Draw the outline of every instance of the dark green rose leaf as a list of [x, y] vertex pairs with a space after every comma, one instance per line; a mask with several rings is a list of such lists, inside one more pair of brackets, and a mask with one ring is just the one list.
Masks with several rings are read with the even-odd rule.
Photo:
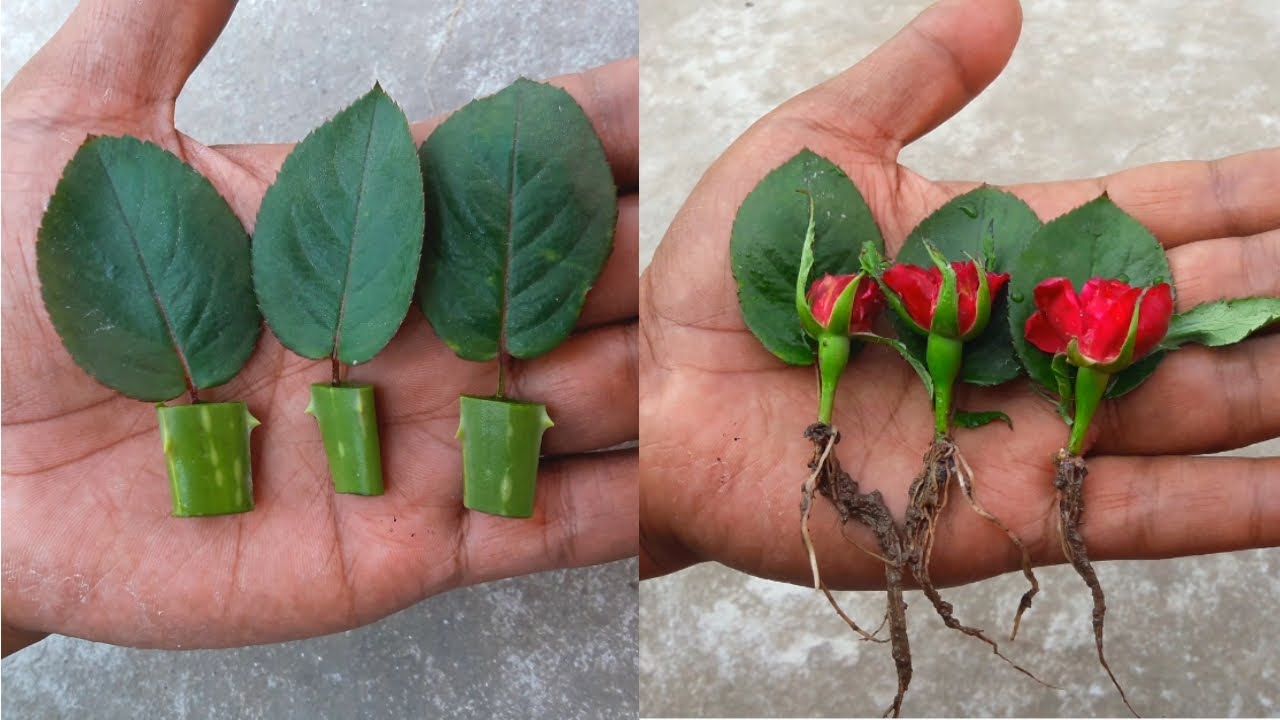
[[[1059, 387], [1052, 366], [1052, 356], [1035, 348], [1025, 338], [1025, 322], [1035, 310], [1034, 287], [1049, 277], [1068, 277], [1078, 293], [1087, 280], [1094, 277], [1122, 280], [1134, 286], [1149, 286], [1161, 282], [1171, 282], [1171, 273], [1162, 246], [1145, 227], [1118, 207], [1105, 194], [1047, 223], [1031, 237], [1026, 248], [1012, 265], [1009, 295], [1009, 327], [1019, 359], [1033, 380], [1049, 390]], [[1163, 356], [1163, 352], [1156, 352], [1116, 375], [1107, 397], [1116, 397], [1134, 388], [1149, 376]]]
[[[895, 261], [927, 268], [933, 266], [924, 243], [929, 240], [948, 260], [981, 259], [990, 272], [1007, 273], [1017, 257], [1021, 254], [1032, 234], [1041, 227], [1041, 222], [1029, 206], [1015, 196], [993, 187], [983, 186], [954, 198], [925, 219], [910, 233]], [[1021, 372], [1021, 366], [1014, 351], [1008, 325], [1008, 292], [1006, 287], [993, 301], [989, 324], [982, 335], [965, 343], [960, 381], [976, 385], [995, 385], [1011, 380]], [[915, 356], [924, 361], [927, 338], [906, 328], [895, 314], [891, 314], [903, 341]]]
[[1273, 323], [1280, 322], [1280, 298], [1253, 297], [1202, 304], [1172, 318], [1169, 331], [1159, 347], [1166, 349], [1172, 349], [1188, 343], [1193, 343], [1211, 347], [1230, 345], [1241, 341], [1254, 332]]
[[415, 147], [405, 115], [378, 85], [370, 92], [307, 136], [287, 157], [273, 185], [266, 192], [258, 216], [252, 251], [254, 284], [260, 306], [270, 328], [285, 346], [302, 356], [315, 359], [334, 357], [348, 365], [369, 360], [390, 341], [406, 315], [419, 268], [424, 223], [422, 183]]
[[813, 199], [815, 210], [814, 262], [810, 282], [826, 274], [850, 274], [859, 272], [859, 254], [864, 242], [869, 240], [883, 250], [883, 242], [874, 219], [861, 194], [846, 174], [831, 162], [805, 149], [762, 179], [738, 208], [731, 235], [731, 265], [745, 322], [767, 349], [789, 364], [810, 365], [817, 359], [814, 346], [804, 333], [796, 311], [795, 288], [809, 216], [809, 197]]
[[525, 359], [543, 354], [562, 342], [572, 331], [589, 288], [594, 284], [611, 250], [617, 211], [616, 188], [600, 141], [585, 113], [564, 90], [522, 79], [497, 94], [468, 104], [439, 126], [419, 152], [426, 193], [427, 236], [417, 298], [437, 334], [459, 357], [483, 361], [504, 353]]
[[978, 428], [997, 421], [1005, 422], [1011, 430], [1014, 426], [1008, 415], [1000, 411], [955, 411], [952, 420], [954, 425], [970, 429]]
[[249, 238], [228, 205], [206, 178], [160, 147], [131, 137], [90, 137], [68, 163], [47, 208], [38, 234], [37, 265], [45, 305], [55, 328], [74, 360], [98, 381], [130, 397], [150, 401], [168, 400], [185, 392], [223, 384], [239, 371], [251, 354], [262, 325], [251, 287]]

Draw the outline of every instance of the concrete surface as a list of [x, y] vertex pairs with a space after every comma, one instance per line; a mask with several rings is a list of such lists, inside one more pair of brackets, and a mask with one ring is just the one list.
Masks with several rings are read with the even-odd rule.
[[[1273, 49], [1280, 45], [1280, 4], [1265, 0], [1206, 4], [1189, 0], [1081, 2], [1025, 0], [1025, 27], [1009, 68], [986, 93], [952, 120], [904, 152], [903, 163], [930, 177], [978, 179], [1001, 183], [1089, 176], [1159, 160], [1214, 157], [1276, 144], [1280, 136], [1280, 86]], [[641, 10], [642, 80], [642, 265], [647, 262], [674, 214], [703, 171], [751, 122], [779, 103], [851, 65], [892, 35], [927, 3], [884, 0], [779, 3], [731, 1], [694, 4], [672, 0], [644, 0]], [[641, 584], [641, 713], [646, 716], [863, 716], [879, 713], [892, 698], [896, 680], [887, 648], [860, 643], [812, 590], [768, 582], [710, 564]], [[1280, 551], [1272, 549], [1165, 561], [1100, 563], [1098, 572], [1108, 596], [1107, 653], [1137, 707], [1152, 716], [1274, 716], [1280, 712], [1280, 667], [1272, 643], [1280, 634]], [[993, 658], [980, 644], [943, 628], [919, 593], [908, 594], [915, 674], [905, 709], [912, 716], [1119, 716], [1126, 712], [1096, 661], [1087, 619], [1091, 602], [1081, 581], [1063, 567], [1038, 572], [1044, 589], [1011, 652], [1015, 659], [1063, 686], [1061, 693], [1041, 688]], [[1006, 576], [947, 593], [961, 617], [980, 627], [1003, 628], [1022, 586], [1019, 577]], [[845, 593], [842, 600], [852, 616], [869, 623], [883, 614], [883, 594]], [[1280, 441], [1249, 449], [1248, 453], [1280, 454]]]
[[[634, 560], [519, 578], [438, 596], [374, 625], [342, 634], [286, 644], [226, 651], [162, 652], [131, 650], [54, 637], [3, 660], [3, 713], [6, 718], [159, 718], [212, 717], [275, 718], [530, 717], [587, 718], [635, 717], [637, 704], [637, 617]], [[539, 78], [582, 69], [637, 53], [636, 3], [481, 2], [259, 2], [243, 0], [220, 40], [190, 81], [177, 107], [177, 126], [205, 143], [295, 141], [379, 80], [413, 118], [426, 117], [499, 89], [520, 75]], [[68, 0], [6, 0], [0, 15], [4, 83], [62, 23], [75, 4]]]

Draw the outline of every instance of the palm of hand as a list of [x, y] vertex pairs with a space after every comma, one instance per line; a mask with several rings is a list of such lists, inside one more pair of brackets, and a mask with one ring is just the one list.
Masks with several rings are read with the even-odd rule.
[[[767, 352], [741, 321], [736, 295], [730, 292], [715, 305], [702, 304], [703, 319], [678, 329], [680, 341], [664, 343], [662, 365], [706, 407], [720, 410], [709, 415], [655, 410], [653, 415], [664, 419], [655, 433], [678, 441], [692, 462], [663, 469], [687, 480], [676, 503], [699, 507], [698, 515], [681, 523], [688, 527], [717, 528], [717, 536], [700, 538], [698, 552], [756, 574], [801, 583], [808, 581], [808, 564], [798, 536], [800, 490], [814, 446], [801, 433], [816, 419], [817, 401], [815, 368], [787, 366]], [[870, 345], [854, 356], [840, 384], [833, 423], [842, 434], [833, 451], [864, 491], [879, 489], [896, 518], [902, 517], [910, 484], [920, 469], [933, 432], [933, 409], [917, 374], [890, 349]], [[1021, 382], [998, 388], [966, 388], [957, 400], [962, 409], [1001, 409], [1009, 413], [1019, 431], [1012, 434], [1003, 423], [957, 433], [958, 444], [974, 471], [977, 497], [1023, 539], [1040, 560], [1048, 558], [1056, 539], [1051, 457], [1065, 442], [1066, 428], [1053, 407]], [[1020, 557], [1003, 532], [967, 509], [958, 489], [937, 536], [932, 558], [936, 581], [958, 583], [1005, 572]], [[882, 582], [875, 559], [849, 545], [850, 540], [872, 550], [876, 544], [865, 530], [843, 529], [830, 503], [818, 501], [810, 525], [825, 576], [853, 578], [855, 586]], [[909, 198], [927, 198], [925, 205], [943, 203], [950, 193], [899, 166], [852, 154], [830, 157], [838, 166], [855, 169], [851, 179], [861, 188], [895, 186]], [[884, 226], [909, 229], [923, 219], [916, 204], [904, 206], [901, 195], [870, 195], [873, 213]], [[668, 450], [645, 426], [646, 452], [659, 453]], [[812, 141], [771, 139], [771, 143], [797, 148]], [[902, 233], [888, 241], [891, 254], [901, 247]], [[682, 281], [655, 278], [652, 283], [678, 284]], [[658, 323], [677, 323], [659, 315]], [[716, 462], [697, 466], [712, 456]]]
[[[1019, 14], [1011, 4], [969, 24], [960, 6], [936, 6], [861, 64], [783, 105], [751, 128], [709, 170], [673, 222], [641, 284], [641, 308], [645, 345], [641, 429], [646, 442], [642, 478], [642, 560], [647, 575], [714, 559], [753, 574], [800, 583], [812, 582], [799, 531], [800, 490], [813, 447], [801, 434], [817, 417], [815, 369], [787, 367], [763, 348], [742, 322], [728, 256], [728, 240], [736, 208], [758, 180], [805, 146], [845, 169], [868, 202], [893, 255], [913, 227], [933, 209], [977, 183], [933, 183], [897, 163], [898, 150], [956, 112], [997, 75], [1017, 38]], [[1259, 518], [1279, 509], [1260, 492], [1280, 461], [1139, 456], [1209, 452], [1238, 447], [1280, 434], [1280, 412], [1259, 405], [1280, 398], [1279, 339], [1267, 336], [1227, 350], [1185, 349], [1166, 359], [1154, 377], [1121, 402], [1106, 403], [1095, 422], [1083, 533], [1096, 558], [1165, 556], [1276, 544], [1280, 536]], [[1280, 248], [1280, 209], [1250, 188], [1279, 173], [1274, 149], [1209, 163], [1183, 163], [1141, 168], [1104, 179], [1011, 187], [1046, 221], [1106, 190], [1147, 224], [1169, 249], [1180, 309], [1223, 297], [1280, 293], [1280, 280], [1246, 270]], [[1069, 432], [1052, 407], [1021, 380], [997, 388], [960, 390], [958, 409], [1007, 411], [1018, 432], [997, 424], [956, 433], [958, 445], [974, 471], [977, 499], [1024, 540], [1037, 563], [1062, 562], [1051, 460]], [[923, 387], [910, 368], [888, 349], [870, 346], [852, 359], [837, 394], [834, 422], [843, 435], [834, 452], [864, 491], [879, 489], [899, 520], [932, 435], [932, 411]], [[1019, 553], [1001, 530], [974, 514], [955, 488], [935, 538], [932, 578], [941, 585], [967, 582], [1018, 568]], [[849, 545], [876, 546], [866, 529], [842, 528], [829, 502], [818, 501], [810, 525], [825, 580], [834, 586], [869, 587], [884, 583], [879, 561]], [[1213, 477], [1224, 474], [1236, 481], [1230, 490]]]
[[[263, 194], [289, 148], [282, 146], [205, 147], [174, 129], [171, 110], [179, 88], [226, 20], [180, 17], [174, 23], [204, 21], [207, 34], [175, 58], [174, 78], [119, 71], [110, 83], [126, 90], [104, 101], [96, 86], [57, 83], [57, 38], [7, 87], [4, 99], [4, 406], [4, 623], [138, 646], [230, 646], [332, 632], [373, 620], [444, 589], [537, 570], [616, 559], [633, 551], [634, 537], [616, 517], [634, 516], [633, 452], [545, 461], [534, 518], [515, 521], [469, 512], [462, 508], [456, 402], [460, 393], [489, 394], [496, 385], [496, 365], [462, 362], [436, 338], [415, 308], [392, 344], [371, 362], [350, 371], [351, 379], [377, 383], [387, 495], [371, 499], [334, 494], [315, 423], [303, 413], [310, 383], [328, 380], [327, 363], [298, 358], [265, 331], [250, 362], [229, 384], [201, 393], [205, 401], [242, 400], [263, 423], [252, 439], [257, 508], [248, 514], [184, 521], [169, 519], [169, 492], [160, 455], [154, 408], [97, 384], [71, 361], [42, 308], [35, 269], [35, 236], [45, 204], [65, 164], [88, 133], [137, 136], [166, 147], [208, 177], [250, 230]], [[626, 420], [626, 402], [604, 419], [592, 404], [634, 389], [632, 328], [617, 325], [585, 332], [544, 358], [513, 368], [510, 393], [540, 398], [559, 388], [573, 394], [548, 406], [559, 426], [545, 437], [544, 451], [568, 456], [635, 438], [634, 409]], [[580, 324], [584, 327], [634, 317], [634, 283], [627, 304], [625, 239], [619, 240], [624, 260], [611, 260], [602, 282], [621, 286], [592, 294]], [[595, 83], [618, 81], [601, 114], [627, 113], [626, 95], [634, 92], [634, 66], [610, 66], [604, 78], [570, 77], [558, 81], [580, 96]], [[138, 67], [105, 53], [97, 70]], [[419, 143], [432, 127], [424, 123], [413, 129]]]

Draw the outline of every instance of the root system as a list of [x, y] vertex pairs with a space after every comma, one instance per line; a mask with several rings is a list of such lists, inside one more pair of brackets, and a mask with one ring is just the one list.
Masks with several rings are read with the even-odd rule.
[[[811, 474], [803, 489], [802, 506], [802, 529], [815, 577], [815, 585], [826, 592], [818, 575], [816, 559], [808, 532], [807, 522], [814, 491], [833, 502], [843, 524], [854, 521], [871, 529], [881, 552], [876, 557], [884, 563], [887, 593], [887, 625], [898, 682], [897, 692], [885, 715], [900, 716], [902, 703], [912, 677], [912, 663], [906, 624], [906, 604], [903, 598], [903, 573], [906, 548], [900, 529], [895, 523], [879, 492], [862, 493], [853, 478], [842, 469], [832, 449], [839, 440], [839, 434], [834, 428], [822, 423], [816, 423], [806, 428], [805, 435], [814, 445], [814, 453], [809, 465]], [[870, 637], [841, 611], [842, 618], [864, 637]], [[828, 591], [827, 598], [835, 606], [834, 600]]]
[[949, 438], [934, 442], [925, 457], [925, 467], [911, 486], [908, 509], [903, 525], [895, 522], [879, 491], [862, 493], [857, 482], [843, 470], [833, 450], [840, 438], [837, 430], [820, 422], [807, 427], [804, 435], [814, 445], [808, 476], [802, 488], [801, 513], [801, 533], [812, 571], [815, 588], [821, 590], [843, 620], [866, 641], [885, 642], [873, 633], [868, 633], [843, 612], [821, 579], [817, 557], [809, 530], [809, 518], [815, 494], [830, 499], [845, 526], [851, 521], [869, 528], [876, 539], [879, 552], [861, 548], [884, 564], [887, 599], [886, 621], [898, 680], [897, 694], [885, 713], [898, 718], [913, 672], [906, 620], [906, 604], [903, 598], [905, 572], [910, 571], [947, 626], [985, 642], [998, 657], [1039, 684], [1054, 688], [1001, 653], [998, 645], [981, 630], [962, 624], [955, 616], [952, 605], [942, 599], [929, 574], [929, 564], [938, 519], [947, 502], [952, 478], [956, 481], [973, 511], [1002, 529], [1022, 553], [1022, 569], [1031, 586], [1020, 601], [1012, 632], [1016, 636], [1019, 620], [1039, 590], [1027, 550], [1019, 538], [978, 502], [973, 489], [973, 473]]
[[1057, 457], [1057, 469], [1055, 477], [1058, 498], [1060, 533], [1064, 555], [1084, 581], [1092, 593], [1093, 603], [1092, 621], [1098, 658], [1130, 712], [1136, 717], [1138, 716], [1106, 660], [1104, 652], [1104, 622], [1106, 610], [1105, 597], [1097, 576], [1089, 560], [1084, 541], [1079, 529], [1080, 521], [1083, 510], [1083, 482], [1088, 473], [1084, 459], [1061, 449]]
[[1003, 529], [1023, 551], [1023, 568], [1031, 583], [1031, 588], [1022, 598], [1015, 621], [1015, 632], [1022, 613], [1031, 604], [1031, 598], [1039, 589], [1031, 569], [1029, 557], [1021, 541], [977, 502], [972, 493], [972, 478], [955, 445], [949, 438], [938, 438], [930, 447], [924, 458], [924, 467], [912, 484], [903, 526], [907, 548], [906, 561], [918, 584], [946, 626], [982, 641], [992, 648], [992, 652], [1017, 670], [1044, 686], [1054, 688], [1011, 660], [1000, 651], [999, 645], [980, 629], [965, 625], [955, 617], [953, 606], [942, 598], [930, 575], [930, 562], [938, 519], [947, 503], [952, 478], [961, 486], [975, 511]]

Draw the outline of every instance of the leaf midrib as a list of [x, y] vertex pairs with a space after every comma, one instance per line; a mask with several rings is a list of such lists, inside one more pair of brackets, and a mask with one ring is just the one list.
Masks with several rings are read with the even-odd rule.
[[513, 251], [514, 221], [517, 187], [517, 161], [521, 111], [522, 92], [516, 92], [515, 97], [515, 105], [513, 117], [512, 142], [509, 165], [509, 182], [507, 224], [504, 247], [504, 260], [501, 281], [501, 297], [499, 321], [498, 356], [499, 363], [503, 362], [503, 357], [508, 354], [507, 343], [507, 330], [508, 310], [510, 303], [510, 279]]
[[360, 182], [358, 186], [347, 260], [339, 297], [339, 304], [334, 331], [333, 346], [330, 357], [332, 361], [338, 362], [343, 323], [345, 316], [345, 308], [348, 295], [347, 291], [355, 255], [355, 247], [360, 219], [360, 213], [364, 198], [368, 177], [373, 132], [376, 125], [376, 118], [381, 103], [375, 102], [369, 121]]
[[176, 356], [177, 356], [184, 375], [184, 382], [193, 400], [195, 400], [197, 389], [194, 383], [192, 371], [175, 331], [167, 310], [162, 302], [157, 289], [151, 277], [151, 273], [137, 239], [137, 232], [130, 221], [109, 166], [105, 161], [100, 148], [93, 155], [98, 162], [107, 178], [111, 194], [122, 221], [128, 231], [130, 242], [134, 250], [149, 292], [163, 322]]

